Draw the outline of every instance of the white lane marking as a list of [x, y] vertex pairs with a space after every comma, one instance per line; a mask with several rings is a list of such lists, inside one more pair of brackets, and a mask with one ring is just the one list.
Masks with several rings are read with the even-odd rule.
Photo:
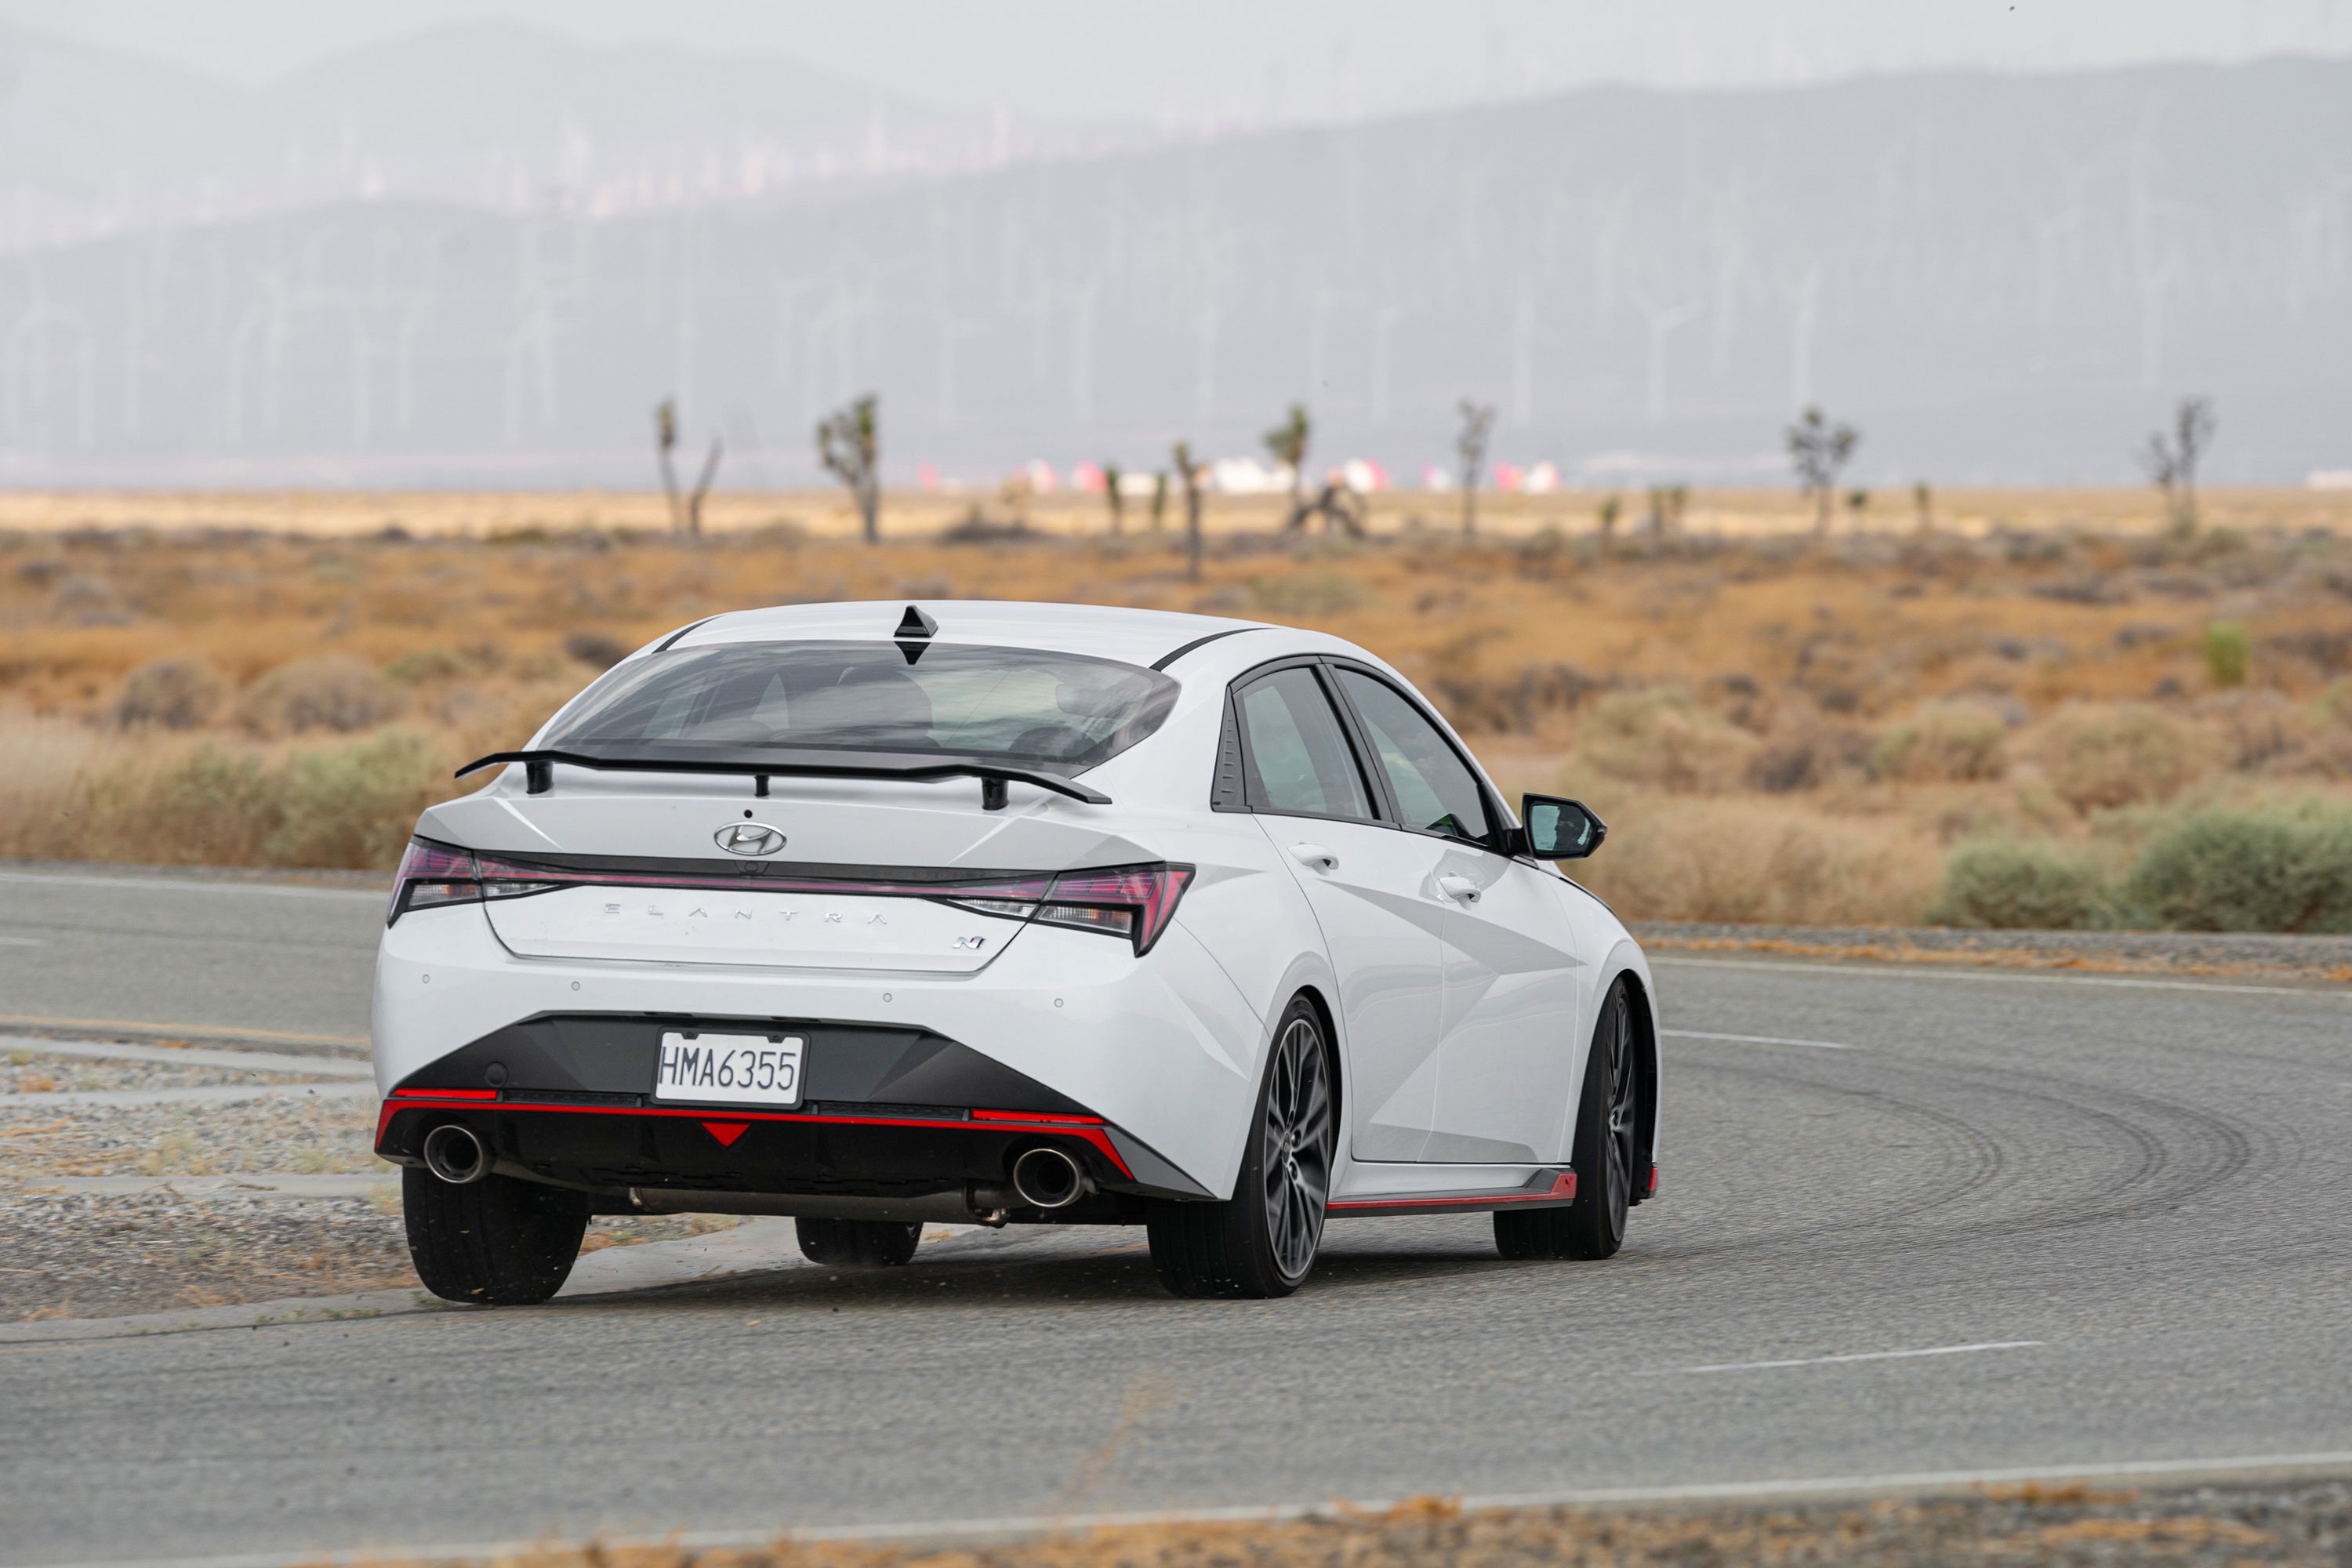
[[348, 1058], [189, 1047], [180, 1048], [142, 1045], [127, 1042], [92, 1042], [46, 1037], [0, 1035], [0, 1051], [20, 1051], [43, 1055], [227, 1068], [260, 1072], [295, 1073], [340, 1078], [373, 1078], [373, 1066]]
[[2053, 983], [2122, 987], [2286, 995], [2352, 1000], [2352, 988], [2316, 981], [2308, 986], [2261, 985], [2050, 973], [2025, 970], [1958, 968], [1949, 971], [1864, 963], [1839, 963], [1797, 961], [1754, 961], [1694, 958], [1664, 953], [1649, 955], [1650, 963], [1757, 971], [1797, 971], [1865, 978], [1900, 977], [1958, 981]]
[[1851, 1353], [1816, 1357], [1769, 1360], [1731, 1363], [1712, 1363], [1639, 1373], [1635, 1375], [1655, 1377], [1839, 1364], [1964, 1354], [1997, 1351], [2042, 1347], [2046, 1342], [1990, 1342], [1957, 1345], [1887, 1352]]
[[[2331, 1470], [2352, 1467], [2352, 1450], [2253, 1456], [1909, 1472], [1465, 1496], [1458, 1500], [1464, 1511], [1885, 1493], [1937, 1493], [1990, 1485], [2073, 1482], [2173, 1476], [2225, 1478], [2274, 1472]], [[675, 1552], [772, 1546], [778, 1542], [879, 1541], [967, 1544], [981, 1540], [1035, 1537], [1107, 1529], [1198, 1523], [1273, 1523], [1390, 1512], [1404, 1501], [1390, 1499], [1086, 1514], [979, 1517], [854, 1525], [796, 1527], [780, 1524], [720, 1531], [677, 1531], [657, 1538], [596, 1537], [608, 1553], [641, 1544]], [[459, 1563], [544, 1554], [550, 1538], [543, 1536], [509, 1542], [391, 1546], [202, 1557], [63, 1560], [32, 1568], [290, 1568], [416, 1561]]]
[[248, 893], [273, 896], [372, 900], [381, 905], [389, 898], [389, 879], [384, 891], [310, 887], [266, 883], [86, 875], [0, 872], [0, 881], [103, 889], [206, 893]]
[[1848, 1044], [1811, 1039], [1670, 1029], [1658, 1031], [1664, 1037], [1704, 1040], [1803, 1047], [1838, 1050], [1862, 1048]]
[[0, 946], [36, 947], [47, 945], [47, 940], [43, 939], [6, 936], [0, 936]]
[[122, 1107], [314, 1098], [333, 1100], [372, 1098], [376, 1091], [373, 1082], [187, 1087], [127, 1090], [82, 1090], [0, 1093], [0, 1109]]

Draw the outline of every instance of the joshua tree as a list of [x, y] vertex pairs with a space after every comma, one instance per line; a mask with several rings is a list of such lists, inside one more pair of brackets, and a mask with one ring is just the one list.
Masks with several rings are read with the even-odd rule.
[[1183, 490], [1186, 512], [1188, 574], [1192, 581], [1199, 582], [1202, 572], [1202, 498], [1199, 471], [1190, 452], [1189, 442], [1181, 440], [1174, 444], [1172, 455], [1175, 470]]
[[1157, 533], [1162, 531], [1169, 490], [1169, 474], [1162, 468], [1154, 472], [1152, 494], [1150, 508], [1150, 526], [1152, 532]]
[[2160, 430], [2151, 435], [2140, 456], [2141, 464], [2164, 498], [2170, 531], [2180, 535], [2193, 534], [2199, 524], [2196, 489], [2197, 467], [2218, 428], [2209, 402], [2202, 398], [2184, 398], [2178, 405], [2170, 439]]
[[1838, 477], [1859, 444], [1859, 434], [1849, 425], [1830, 423], [1817, 406], [1809, 406], [1786, 433], [1786, 446], [1804, 494], [1815, 502], [1815, 533], [1827, 533], [1836, 496]]
[[1302, 504], [1303, 468], [1309, 445], [1312, 426], [1305, 405], [1294, 402], [1284, 423], [1265, 432], [1262, 439], [1270, 455], [1288, 470], [1289, 508], [1285, 526], [1286, 530], [1301, 528], [1306, 521], [1306, 510]]
[[666, 398], [656, 407], [655, 417], [657, 459], [673, 530], [683, 532], [684, 521], [674, 467], [673, 457], [678, 436], [675, 402]]
[[720, 437], [714, 433], [709, 452], [688, 500], [687, 513], [688, 533], [698, 537], [702, 531], [702, 511], [704, 501], [712, 485], [723, 455], [723, 444]]
[[1913, 487], [1913, 495], [1916, 531], [1923, 536], [1932, 534], [1934, 528], [1932, 503], [1933, 492], [1927, 481], [1918, 480]]
[[672, 457], [678, 441], [678, 425], [674, 399], [665, 399], [655, 410], [657, 457], [673, 530], [693, 536], [700, 535], [703, 502], [714, 480], [723, 452], [723, 441], [716, 434], [692, 491], [681, 503]]
[[876, 395], [868, 394], [836, 411], [816, 427], [818, 451], [824, 466], [847, 487], [860, 515], [865, 542], [879, 542], [878, 427]]
[[1651, 533], [1662, 537], [1679, 532], [1682, 517], [1687, 502], [1688, 491], [1686, 485], [1652, 486], [1648, 491], [1649, 507], [1648, 521]]
[[1613, 538], [1622, 510], [1622, 501], [1619, 495], [1612, 493], [1601, 500], [1597, 511], [1597, 526], [1599, 536], [1604, 541]]
[[1123, 497], [1121, 491], [1122, 471], [1116, 462], [1103, 464], [1102, 470], [1109, 515], [1110, 533], [1116, 538], [1123, 533]]
[[1458, 404], [1462, 424], [1457, 437], [1457, 453], [1462, 464], [1463, 532], [1465, 537], [1475, 536], [1477, 492], [1496, 412], [1493, 405], [1480, 405], [1466, 397]]

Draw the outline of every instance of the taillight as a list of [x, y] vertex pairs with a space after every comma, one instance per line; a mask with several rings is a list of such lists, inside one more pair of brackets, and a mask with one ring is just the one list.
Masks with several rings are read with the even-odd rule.
[[561, 884], [543, 870], [420, 838], [411, 839], [397, 872], [386, 925], [395, 922], [402, 914], [416, 909], [520, 896], [551, 890]]
[[1067, 872], [1056, 877], [1045, 901], [1039, 905], [1034, 918], [1041, 923], [1129, 938], [1139, 956], [1149, 951], [1165, 929], [1194, 871], [1193, 867], [1165, 864]]
[[1139, 956], [1156, 943], [1195, 871], [1192, 866], [1159, 864], [1051, 873], [982, 874], [969, 880], [943, 883], [928, 879], [785, 874], [747, 875], [731, 868], [722, 875], [701, 875], [547, 866], [413, 837], [396, 873], [387, 926], [415, 909], [516, 898], [572, 887], [700, 888], [734, 891], [929, 899], [1014, 921], [1034, 921], [1127, 939]]
[[478, 900], [481, 895], [475, 859], [470, 852], [420, 838], [411, 838], [398, 868], [387, 918], [388, 927], [410, 910]]

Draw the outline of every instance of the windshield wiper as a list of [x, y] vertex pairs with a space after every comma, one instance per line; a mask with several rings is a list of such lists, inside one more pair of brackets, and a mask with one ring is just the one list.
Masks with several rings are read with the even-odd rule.
[[981, 779], [984, 809], [1002, 810], [1007, 802], [1007, 783], [1027, 784], [1089, 805], [1111, 805], [1109, 796], [1050, 771], [971, 756], [865, 752], [735, 752], [701, 755], [626, 751], [609, 752], [559, 749], [495, 752], [466, 764], [454, 775], [460, 778], [487, 767], [518, 763], [525, 765], [528, 794], [541, 795], [551, 791], [554, 764], [596, 770], [751, 776], [757, 795], [767, 796], [769, 777], [790, 776], [925, 780], [963, 776]]

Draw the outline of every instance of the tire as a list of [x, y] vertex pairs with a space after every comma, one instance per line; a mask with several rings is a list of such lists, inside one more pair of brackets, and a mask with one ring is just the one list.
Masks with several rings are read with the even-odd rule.
[[1150, 1255], [1164, 1286], [1178, 1297], [1260, 1299], [1285, 1297], [1296, 1289], [1312, 1268], [1325, 1218], [1337, 1133], [1330, 1056], [1318, 1013], [1303, 995], [1293, 1000], [1278, 1025], [1234, 1195], [1227, 1202], [1165, 1202], [1153, 1205], [1147, 1219]]
[[916, 1255], [923, 1226], [918, 1224], [849, 1219], [801, 1217], [794, 1220], [799, 1246], [804, 1257], [813, 1263], [847, 1268], [871, 1268], [904, 1266]]
[[1637, 1170], [1644, 1166], [1644, 1152], [1636, 1147], [1643, 1122], [1643, 1078], [1637, 1059], [1628, 983], [1620, 978], [1603, 1001], [1579, 1100], [1571, 1160], [1578, 1180], [1576, 1198], [1567, 1205], [1532, 1210], [1497, 1211], [1493, 1217], [1496, 1247], [1503, 1257], [1515, 1259], [1607, 1258], [1622, 1247]]
[[562, 1287], [577, 1258], [589, 1215], [585, 1197], [569, 1190], [494, 1174], [467, 1184], [449, 1184], [418, 1168], [403, 1172], [403, 1203], [410, 1255], [420, 1282], [434, 1295], [453, 1301], [493, 1306], [533, 1305], [547, 1300]]

